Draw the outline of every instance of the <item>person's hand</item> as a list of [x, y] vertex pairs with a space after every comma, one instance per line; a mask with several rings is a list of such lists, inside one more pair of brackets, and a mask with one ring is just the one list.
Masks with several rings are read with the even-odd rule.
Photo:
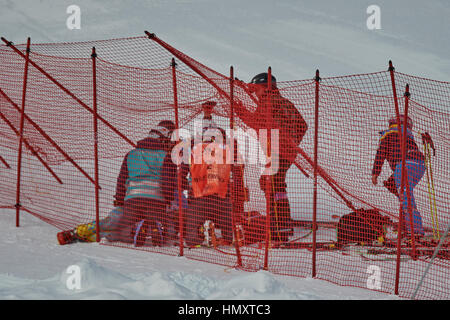
[[119, 207], [125, 206], [124, 205], [124, 201], [122, 200], [116, 200], [116, 198], [113, 202], [114, 207], [120, 206]]
[[377, 185], [377, 181], [378, 177], [377, 175], [372, 175], [372, 181], [373, 185]]

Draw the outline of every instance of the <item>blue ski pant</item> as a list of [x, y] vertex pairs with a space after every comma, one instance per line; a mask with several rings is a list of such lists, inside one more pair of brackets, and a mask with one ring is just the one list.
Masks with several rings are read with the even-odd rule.
[[[424, 161], [418, 160], [406, 160], [406, 168], [408, 180], [408, 186], [411, 199], [407, 198], [407, 190], [405, 186], [403, 193], [403, 202], [402, 207], [406, 230], [407, 232], [411, 233], [411, 219], [410, 215], [408, 211], [408, 201], [410, 200], [411, 204], [412, 212], [412, 218], [414, 229], [414, 233], [417, 234], [423, 235], [424, 232], [421, 215], [417, 208], [414, 196], [414, 188], [419, 182], [423, 176], [425, 172], [425, 166]], [[395, 182], [400, 195], [401, 180], [402, 162], [399, 162], [396, 167], [394, 173]]]

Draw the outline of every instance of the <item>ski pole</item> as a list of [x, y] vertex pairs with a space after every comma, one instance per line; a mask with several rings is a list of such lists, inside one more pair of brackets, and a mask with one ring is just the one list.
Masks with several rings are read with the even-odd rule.
[[428, 150], [426, 142], [423, 146], [424, 150], [425, 158], [425, 165], [426, 169], [427, 183], [428, 195], [430, 206], [430, 214], [432, 219], [433, 233], [433, 238], [436, 239], [436, 234], [434, 217], [432, 201], [431, 192], [430, 181], [430, 177], [428, 163]]
[[[430, 177], [432, 193], [433, 206], [434, 210], [433, 209], [434, 214], [434, 218], [436, 226], [436, 230], [438, 239], [440, 238], [439, 225], [437, 211], [436, 199], [435, 192], [435, 188], [434, 183], [432, 166], [431, 157], [431, 150], [429, 150], [428, 153], [429, 159], [430, 173]], [[427, 145], [427, 148], [429, 148], [429, 145]]]
[[424, 279], [428, 272], [432, 264], [444, 242], [448, 235], [450, 228], [450, 222], [445, 233], [441, 239], [433, 254], [430, 261], [420, 280], [412, 296], [412, 299], [415, 299], [416, 296], [418, 291], [422, 284]]
[[430, 204], [430, 211], [432, 219], [433, 229], [433, 239], [439, 239], [440, 237], [439, 226], [437, 214], [437, 210], [434, 184], [432, 172], [431, 149], [433, 149], [433, 153], [435, 156], [435, 151], [434, 144], [430, 136], [427, 132], [423, 133], [418, 132], [421, 134], [424, 149], [426, 170], [427, 178], [427, 182], [428, 192]]

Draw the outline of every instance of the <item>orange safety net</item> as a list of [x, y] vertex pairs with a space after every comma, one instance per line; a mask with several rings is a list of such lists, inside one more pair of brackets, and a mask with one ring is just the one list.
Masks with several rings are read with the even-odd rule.
[[[74, 43], [32, 44], [27, 61], [27, 46], [8, 43], [0, 47], [0, 206], [30, 213], [66, 232], [59, 239], [64, 242], [74, 238], [94, 242], [98, 235], [104, 244], [175, 255], [251, 271], [265, 269], [275, 273], [303, 277], [312, 276], [339, 284], [367, 288], [410, 298], [449, 222], [449, 117], [450, 83], [420, 78], [390, 70], [367, 74], [328, 78], [314, 78], [298, 81], [255, 80], [251, 85], [216, 72], [152, 35], [143, 37]], [[435, 259], [417, 297], [427, 299], [449, 298], [448, 239]], [[407, 113], [414, 125], [406, 131], [396, 129], [405, 123], [397, 115]], [[386, 158], [376, 169], [377, 185], [372, 184], [374, 162]], [[386, 141], [391, 141], [383, 156], [378, 157], [377, 152]], [[408, 83], [410, 95], [403, 96]], [[369, 284], [375, 275], [378, 280]]]

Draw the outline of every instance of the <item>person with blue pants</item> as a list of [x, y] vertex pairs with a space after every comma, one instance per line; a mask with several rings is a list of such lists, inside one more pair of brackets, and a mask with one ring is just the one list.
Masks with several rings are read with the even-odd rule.
[[[402, 194], [403, 198], [402, 208], [406, 231], [411, 235], [412, 234], [411, 225], [411, 218], [408, 208], [408, 202], [410, 202], [412, 213], [412, 222], [415, 235], [424, 235], [424, 230], [421, 215], [417, 208], [414, 193], [414, 189], [424, 175], [425, 169], [425, 160], [424, 156], [419, 150], [412, 133], [413, 122], [408, 116], [407, 121], [406, 156], [405, 161], [407, 178], [404, 189], [400, 192], [401, 184], [402, 168], [401, 137], [403, 137], [403, 130], [404, 116], [400, 114], [400, 121], [401, 125], [399, 130], [396, 117], [389, 120], [389, 129], [380, 132], [381, 136], [373, 165], [372, 174], [372, 181], [375, 186], [385, 160], [387, 161], [394, 174], [385, 182], [385, 186], [393, 193], [397, 195]], [[408, 188], [410, 197], [408, 199]], [[395, 186], [391, 183], [395, 181]]]
[[[412, 216], [413, 220], [414, 230], [415, 234], [424, 235], [424, 231], [422, 222], [422, 218], [417, 208], [414, 195], [414, 188], [419, 182], [423, 176], [425, 171], [425, 165], [423, 160], [406, 160], [407, 183], [407, 187], [405, 180], [405, 186], [403, 192], [403, 202], [402, 206], [405, 224], [406, 224], [406, 230], [411, 234], [411, 225], [410, 216], [408, 208], [408, 203], [407, 188], [408, 186], [411, 202]], [[397, 188], [399, 190], [401, 186], [401, 178], [402, 162], [397, 164], [394, 173], [394, 177]]]

